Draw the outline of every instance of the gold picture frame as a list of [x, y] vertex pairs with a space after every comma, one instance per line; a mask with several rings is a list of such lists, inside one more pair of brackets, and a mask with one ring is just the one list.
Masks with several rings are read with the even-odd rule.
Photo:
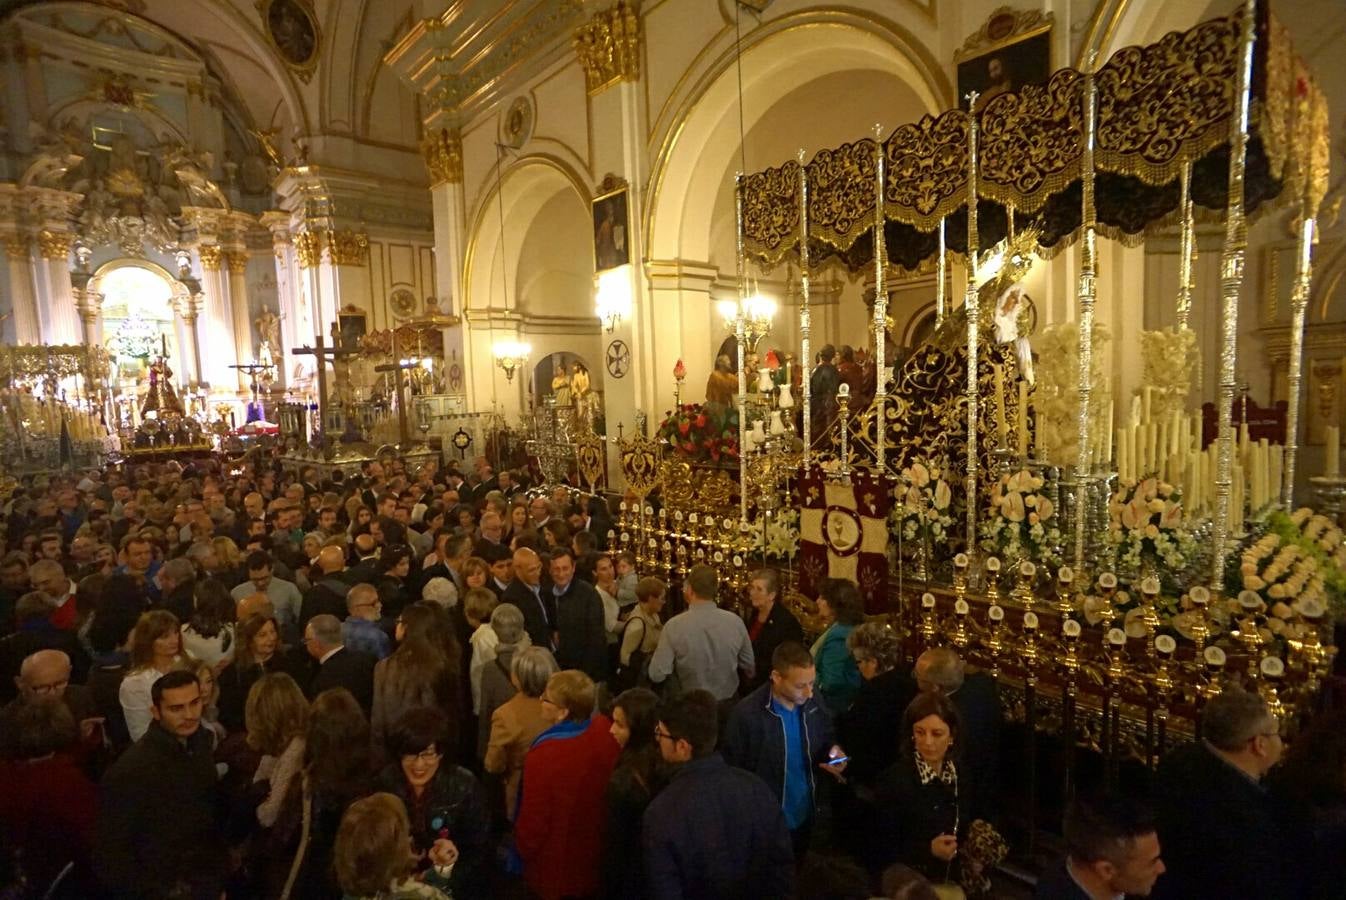
[[261, 19], [262, 31], [270, 45], [304, 83], [308, 83], [314, 74], [321, 53], [322, 39], [318, 18], [310, 0], [257, 0], [257, 6]]
[[600, 186], [598, 195], [591, 201], [595, 273], [601, 272], [631, 263], [630, 238], [631, 233], [628, 197], [628, 185], [622, 180], [609, 175]]
[[993, 11], [981, 28], [967, 39], [955, 54], [959, 105], [966, 108], [968, 94], [975, 90], [978, 94], [978, 109], [998, 95], [1016, 90], [1024, 84], [1045, 83], [1053, 72], [1051, 40], [1054, 15], [1037, 10], [1023, 10], [1004, 6]]

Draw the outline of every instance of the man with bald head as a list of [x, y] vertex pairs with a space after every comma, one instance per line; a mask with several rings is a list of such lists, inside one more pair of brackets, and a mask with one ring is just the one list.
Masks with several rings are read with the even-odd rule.
[[[993, 799], [1000, 780], [998, 774], [1000, 734], [1002, 715], [996, 682], [984, 672], [966, 672], [966, 664], [952, 647], [937, 647], [925, 651], [917, 658], [913, 674], [920, 690], [940, 692], [952, 701], [960, 714], [961, 726], [959, 737], [963, 758], [959, 773], [965, 773], [973, 787], [972, 795], [985, 802]], [[993, 810], [983, 808], [982, 815], [992, 814]]]
[[503, 602], [513, 604], [523, 612], [524, 625], [534, 646], [555, 648], [554, 638], [556, 626], [555, 598], [550, 590], [543, 590], [542, 581], [543, 564], [539, 556], [534, 550], [523, 548], [513, 554], [514, 579], [504, 593]]
[[346, 566], [345, 550], [339, 546], [325, 546], [320, 550], [310, 576], [314, 584], [303, 598], [299, 625], [302, 629], [314, 616], [321, 614], [332, 615], [343, 620], [347, 614], [346, 598], [351, 589], [350, 582], [343, 576]]
[[102, 720], [97, 717], [94, 701], [87, 687], [71, 683], [73, 675], [71, 660], [65, 652], [55, 649], [44, 649], [33, 653], [24, 659], [14, 680], [19, 694], [0, 710], [0, 757], [12, 760], [17, 743], [17, 730], [15, 723], [20, 709], [26, 704], [38, 702], [57, 702], [65, 704], [69, 708], [73, 719], [81, 725], [81, 735], [87, 741], [99, 737], [96, 732]]

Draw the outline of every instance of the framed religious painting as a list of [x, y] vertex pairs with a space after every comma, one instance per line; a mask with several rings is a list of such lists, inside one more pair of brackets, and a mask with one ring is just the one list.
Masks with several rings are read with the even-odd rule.
[[358, 349], [360, 341], [367, 333], [367, 318], [364, 311], [352, 305], [347, 305], [338, 311], [339, 332], [341, 341], [340, 346], [345, 349], [353, 350]]
[[600, 194], [592, 201], [595, 271], [601, 272], [630, 263], [628, 195], [628, 186], [609, 175], [600, 188]]
[[320, 46], [320, 36], [317, 18], [310, 0], [258, 0], [258, 7], [265, 29], [266, 36], [288, 65], [307, 83], [316, 68]]
[[1045, 83], [1051, 75], [1051, 43], [1052, 15], [1038, 10], [1023, 10], [1001, 7], [993, 12], [979, 31], [969, 37], [955, 55], [960, 106], [966, 108], [968, 95], [975, 90], [978, 94], [977, 111], [998, 95], [1015, 91], [1025, 84]]

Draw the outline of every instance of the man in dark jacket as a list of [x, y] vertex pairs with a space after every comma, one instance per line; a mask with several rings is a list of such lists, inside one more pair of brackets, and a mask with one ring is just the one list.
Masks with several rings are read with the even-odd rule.
[[1223, 900], [1238, 897], [1278, 900], [1303, 897], [1296, 879], [1306, 849], [1290, 839], [1297, 831], [1278, 819], [1272, 802], [1260, 781], [1279, 760], [1283, 749], [1278, 722], [1260, 695], [1236, 689], [1228, 689], [1207, 704], [1201, 718], [1203, 741], [1179, 748], [1162, 759], [1156, 776], [1154, 798], [1159, 837], [1168, 871], [1156, 886], [1153, 896], [1167, 900]]
[[560, 547], [553, 551], [549, 565], [552, 582], [552, 592], [555, 599], [557, 640], [556, 660], [562, 669], [574, 668], [583, 671], [598, 684], [608, 678], [608, 659], [604, 605], [593, 585], [575, 577], [575, 562], [573, 551], [565, 547]]
[[153, 726], [111, 768], [103, 780], [94, 861], [99, 878], [114, 897], [155, 899], [171, 896], [205, 900], [219, 900], [227, 868], [227, 849], [217, 821], [217, 775], [208, 734], [200, 726], [202, 706], [200, 687], [193, 672], [178, 670], [159, 678], [151, 688]]
[[664, 761], [675, 767], [669, 784], [652, 800], [641, 821], [648, 896], [652, 900], [676, 900], [693, 897], [703, 900], [744, 900], [793, 896], [795, 866], [788, 831], [777, 799], [758, 776], [730, 766], [715, 751], [718, 715], [716, 698], [707, 691], [693, 690], [661, 705], [654, 735]]
[[1068, 856], [1038, 882], [1034, 900], [1090, 900], [1122, 896], [1147, 897], [1164, 870], [1153, 818], [1145, 805], [1128, 798], [1076, 799], [1067, 810], [1063, 830]]
[[309, 685], [308, 697], [315, 698], [325, 690], [339, 688], [348, 690], [368, 716], [372, 710], [373, 673], [377, 660], [371, 655], [347, 648], [343, 645], [342, 624], [334, 615], [322, 614], [310, 619], [304, 634], [305, 649], [318, 665], [317, 671]]
[[346, 597], [353, 583], [345, 578], [345, 554], [340, 547], [330, 546], [322, 548], [317, 557], [316, 568], [320, 571], [313, 577], [313, 585], [305, 595], [302, 604], [299, 624], [301, 628], [315, 616], [325, 614], [344, 619], [347, 613]]
[[740, 700], [729, 716], [721, 752], [729, 764], [756, 773], [771, 788], [785, 816], [797, 859], [806, 852], [817, 808], [817, 788], [814, 766], [838, 776], [845, 770], [846, 762], [830, 764], [829, 760], [846, 756], [834, 743], [832, 719], [814, 696], [816, 669], [808, 649], [798, 642], [787, 642], [778, 646], [773, 654], [770, 681]]
[[514, 579], [505, 590], [502, 599], [520, 609], [524, 617], [524, 626], [533, 645], [550, 649], [554, 648], [556, 613], [555, 596], [541, 584], [542, 568], [541, 559], [533, 549], [523, 548], [513, 554]]

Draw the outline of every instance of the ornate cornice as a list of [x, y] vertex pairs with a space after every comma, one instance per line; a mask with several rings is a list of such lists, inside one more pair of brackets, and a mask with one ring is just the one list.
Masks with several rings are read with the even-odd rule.
[[431, 178], [431, 187], [443, 184], [460, 184], [463, 180], [463, 164], [461, 139], [458, 133], [444, 127], [427, 135], [421, 142], [421, 151]]
[[198, 248], [198, 252], [203, 271], [219, 271], [224, 255], [222, 249], [216, 245], [203, 245]]
[[1039, 9], [1016, 9], [1006, 5], [993, 10], [978, 31], [969, 36], [954, 56], [955, 63], [981, 55], [1050, 28], [1055, 20], [1053, 14]]
[[587, 93], [594, 95], [621, 81], [635, 81], [639, 79], [640, 26], [638, 17], [625, 0], [620, 0], [613, 8], [595, 13], [586, 24], [575, 30], [573, 45], [581, 66], [585, 72]]
[[38, 233], [37, 238], [40, 251], [43, 258], [50, 260], [58, 260], [67, 259], [69, 255], [72, 237], [68, 232], [55, 232], [45, 228]]

